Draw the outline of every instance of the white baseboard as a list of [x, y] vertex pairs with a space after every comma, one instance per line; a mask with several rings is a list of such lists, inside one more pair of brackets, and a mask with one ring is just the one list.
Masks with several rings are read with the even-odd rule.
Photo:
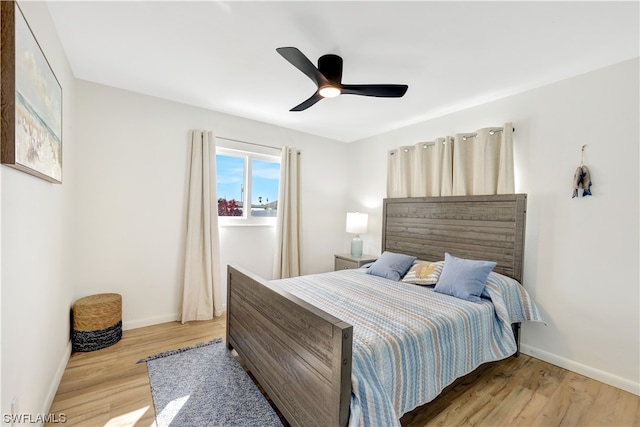
[[612, 374], [556, 355], [521, 343], [521, 351], [522, 353], [541, 360], [588, 377], [612, 386], [640, 396], [640, 383], [617, 376]]
[[[123, 321], [123, 330], [135, 329], [137, 328], [175, 321], [180, 321], [180, 313], [172, 313], [174, 314], [169, 314], [141, 319], [127, 321]], [[214, 314], [215, 316], [219, 316], [226, 311], [226, 303], [222, 305], [222, 311]]]
[[172, 313], [174, 314], [169, 314], [141, 319], [132, 320], [128, 321], [123, 321], [123, 330], [135, 329], [138, 328], [163, 323], [178, 321], [180, 317], [179, 313]]
[[50, 412], [50, 409], [53, 402], [66, 368], [71, 354], [72, 348], [72, 344], [70, 340], [67, 343], [65, 351], [60, 361], [53, 380], [50, 386], [45, 399], [45, 405], [43, 409], [40, 413], [42, 414], [46, 414]]

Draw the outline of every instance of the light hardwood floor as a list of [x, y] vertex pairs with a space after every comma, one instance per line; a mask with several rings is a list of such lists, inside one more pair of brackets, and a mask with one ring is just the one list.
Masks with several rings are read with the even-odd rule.
[[[640, 426], [640, 397], [524, 355], [488, 364], [449, 387], [435, 400], [403, 416], [401, 422], [405, 427], [433, 426], [608, 426]], [[164, 351], [192, 345], [225, 336], [225, 317], [211, 321], [182, 324], [175, 322], [124, 331], [122, 340], [113, 346], [90, 353], [74, 353], [70, 359], [51, 408], [52, 413], [64, 413], [67, 418], [66, 426], [155, 426], [155, 417], [147, 371], [145, 363], [135, 363], [141, 358]]]

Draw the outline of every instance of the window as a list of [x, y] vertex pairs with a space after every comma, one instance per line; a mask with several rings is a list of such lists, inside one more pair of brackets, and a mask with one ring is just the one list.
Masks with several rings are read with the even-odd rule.
[[216, 159], [218, 210], [218, 216], [242, 216], [244, 211], [243, 207], [245, 175], [245, 162], [243, 158], [234, 156], [217, 154]]
[[217, 148], [216, 159], [218, 214], [221, 224], [225, 225], [238, 224], [275, 224], [275, 218], [277, 214], [279, 178], [280, 174], [280, 159], [277, 157], [222, 148]]
[[251, 159], [251, 216], [258, 217], [276, 217], [280, 169], [280, 164], [275, 162], [255, 159]]

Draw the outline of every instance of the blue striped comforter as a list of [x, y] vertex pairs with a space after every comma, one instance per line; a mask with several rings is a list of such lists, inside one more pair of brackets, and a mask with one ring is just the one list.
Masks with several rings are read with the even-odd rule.
[[272, 281], [289, 292], [353, 326], [352, 394], [350, 408], [350, 426], [400, 426], [399, 418], [405, 413], [434, 399], [447, 385], [486, 362], [500, 360], [516, 352], [516, 344], [510, 324], [528, 320], [541, 320], [538, 310], [524, 288], [512, 279], [493, 272], [489, 276], [480, 304], [434, 292], [432, 288], [393, 281], [364, 273], [363, 268], [299, 277]]

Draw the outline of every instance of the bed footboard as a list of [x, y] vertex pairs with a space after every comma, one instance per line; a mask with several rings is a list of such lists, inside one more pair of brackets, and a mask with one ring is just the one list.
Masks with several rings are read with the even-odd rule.
[[299, 299], [285, 291], [278, 289], [266, 281], [238, 267], [228, 265], [227, 280], [227, 345], [229, 349], [235, 349], [244, 362], [286, 419], [293, 426], [321, 425], [326, 426], [346, 426], [348, 422], [351, 390], [352, 326]]

